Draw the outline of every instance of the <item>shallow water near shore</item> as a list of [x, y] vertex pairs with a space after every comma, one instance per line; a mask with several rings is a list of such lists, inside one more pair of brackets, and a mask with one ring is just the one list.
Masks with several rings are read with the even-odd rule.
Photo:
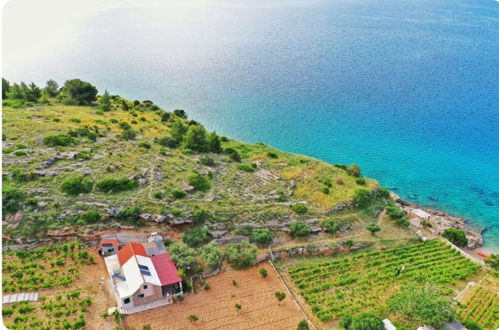
[[[370, 1], [175, 1], [156, 3], [151, 7], [108, 3], [106, 7], [78, 8], [78, 16], [68, 21], [41, 15], [39, 32], [31, 30], [22, 40], [13, 40], [5, 30], [4, 59], [4, 76], [10, 80], [32, 80], [41, 84], [50, 77], [60, 82], [77, 76], [95, 83], [99, 88], [134, 99], [149, 99], [168, 109], [183, 108], [194, 118], [219, 133], [249, 142], [262, 141], [277, 148], [316, 157], [332, 163], [358, 163], [366, 176], [373, 177], [405, 199], [468, 218], [471, 226], [483, 228], [487, 250], [499, 250], [499, 3], [491, 0], [396, 1], [392, 0]], [[46, 42], [46, 23], [57, 20], [61, 32]], [[24, 20], [14, 1], [4, 14], [7, 20]], [[62, 4], [52, 10], [48, 1], [43, 9], [61, 15], [73, 12], [71, 6]]]

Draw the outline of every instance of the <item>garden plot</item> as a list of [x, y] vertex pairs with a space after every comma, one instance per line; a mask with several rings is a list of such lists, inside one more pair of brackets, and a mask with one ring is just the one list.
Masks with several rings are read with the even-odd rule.
[[454, 286], [465, 286], [463, 281], [469, 278], [481, 268], [444, 243], [438, 240], [434, 240], [399, 248], [381, 251], [374, 251], [342, 257], [303, 258], [280, 262], [279, 267], [309, 306], [312, 313], [322, 322], [340, 319], [343, 315], [356, 313], [370, 310], [383, 314], [383, 306], [387, 298], [399, 290], [402, 286], [414, 283], [430, 283], [436, 285], [442, 289], [442, 293], [448, 295], [454, 291]]

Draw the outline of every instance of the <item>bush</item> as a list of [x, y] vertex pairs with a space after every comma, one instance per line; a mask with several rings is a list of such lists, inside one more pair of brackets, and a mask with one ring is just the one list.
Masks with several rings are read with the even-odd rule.
[[154, 142], [162, 146], [170, 148], [177, 148], [178, 146], [178, 142], [174, 139], [171, 137], [159, 137], [161, 138], [156, 138], [155, 137]]
[[210, 243], [199, 249], [200, 250], [200, 254], [203, 261], [210, 269], [215, 269], [219, 268], [222, 260], [222, 252], [218, 244], [214, 243]]
[[200, 159], [200, 163], [206, 166], [213, 166], [215, 163], [213, 158], [209, 156], [202, 156]]
[[401, 209], [399, 207], [392, 205], [390, 205], [386, 207], [386, 211], [390, 218], [393, 219], [400, 219], [404, 217], [405, 217], [405, 212]]
[[140, 142], [139, 144], [138, 142], [138, 146], [139, 148], [150, 149], [151, 147], [151, 145], [147, 142]]
[[340, 226], [338, 222], [335, 220], [331, 219], [327, 219], [322, 222], [322, 226], [326, 232], [333, 234], [337, 232]]
[[247, 172], [254, 172], [254, 168], [247, 164], [242, 163], [237, 165], [237, 169]]
[[303, 214], [307, 213], [308, 209], [306, 205], [298, 203], [299, 204], [296, 204], [290, 205], [291, 210], [296, 213], [299, 214]]
[[356, 177], [360, 177], [361, 173], [361, 171], [360, 167], [356, 164], [352, 164], [347, 167], [347, 172], [352, 176]]
[[191, 314], [188, 316], [188, 320], [191, 322], [194, 322], [198, 320], [199, 319], [197, 315], [195, 314]]
[[141, 208], [138, 206], [133, 206], [124, 209], [118, 212], [117, 216], [116, 214], [117, 219], [129, 222], [136, 223], [139, 221], [141, 212]]
[[75, 178], [70, 178], [63, 181], [61, 185], [61, 190], [67, 194], [70, 195], [78, 195], [84, 193], [90, 193], [93, 189], [93, 185], [94, 185], [93, 181], [87, 178], [83, 177], [73, 177]]
[[88, 210], [83, 213], [81, 217], [85, 222], [89, 224], [93, 224], [98, 222], [101, 221], [102, 217], [98, 210]]
[[17, 150], [19, 151], [15, 151], [14, 154], [14, 155], [19, 157], [24, 156], [28, 155], [27, 154], [27, 152], [23, 150]]
[[374, 223], [369, 223], [366, 228], [369, 231], [374, 235], [375, 233], [380, 231], [381, 230], [380, 226], [373, 222]]
[[278, 301], [281, 301], [285, 299], [286, 295], [284, 292], [280, 291], [276, 291], [275, 293], [275, 297], [276, 297]]
[[97, 189], [101, 191], [106, 193], [115, 192], [120, 192], [134, 189], [138, 187], [137, 181], [133, 180], [124, 177], [119, 179], [109, 178], [103, 179], [97, 182], [96, 185]]
[[261, 269], [260, 267], [259, 272], [262, 278], [266, 278], [268, 275], [268, 273], [266, 269], [262, 268]]
[[96, 87], [87, 82], [85, 82], [79, 79], [74, 79], [66, 81], [62, 89], [62, 98], [65, 103], [83, 105], [89, 104], [96, 100], [96, 97], [98, 92]]
[[211, 152], [218, 153], [222, 152], [221, 140], [220, 139], [216, 132], [211, 132], [213, 133], [209, 133], [207, 137], [208, 143], [208, 150]]
[[274, 159], [277, 159], [278, 157], [278, 155], [276, 153], [272, 152], [267, 152], [267, 157]]
[[236, 150], [232, 148], [226, 148], [225, 150], [224, 148], [224, 153], [229, 155], [230, 159], [236, 162], [240, 162], [241, 160], [241, 158], [237, 150]]
[[351, 247], [355, 244], [354, 243], [352, 240], [349, 240], [345, 241], [341, 244], [344, 245], [344, 246], [349, 248]]
[[204, 222], [210, 218], [210, 214], [206, 210], [199, 208], [195, 208], [192, 213], [196, 224], [204, 223]]
[[353, 316], [349, 314], [344, 315], [341, 320], [340, 326], [348, 330], [385, 330], [384, 324], [382, 318], [375, 314], [369, 312], [365, 312], [360, 314]]
[[188, 180], [189, 184], [193, 186], [196, 190], [206, 192], [204, 191], [208, 191], [211, 187], [211, 185], [207, 178], [197, 173], [192, 173], [194, 174], [189, 175]]
[[302, 237], [307, 236], [310, 234], [310, 230], [308, 226], [303, 222], [297, 221], [299, 222], [295, 222], [290, 225], [291, 235], [291, 236], [296, 237]]
[[276, 192], [278, 197], [277, 198], [278, 201], [283, 202], [288, 200], [288, 196], [286, 194], [283, 190], [277, 190], [277, 192]]
[[298, 323], [297, 330], [309, 330], [309, 326], [307, 321], [306, 320], [302, 320]]
[[62, 134], [58, 134], [60, 135], [54, 135], [48, 136], [43, 139], [43, 143], [47, 146], [49, 147], [64, 146], [68, 146], [74, 144], [76, 144], [76, 140], [70, 136], [68, 135]]
[[251, 240], [261, 246], [267, 246], [273, 243], [273, 237], [271, 233], [268, 229], [259, 228], [252, 231], [251, 236]]
[[170, 131], [170, 133], [173, 139], [179, 144], [182, 142], [187, 131], [186, 127], [181, 121], [177, 120], [172, 124]]
[[134, 140], [136, 138], [137, 134], [134, 130], [130, 128], [131, 129], [124, 129], [122, 132], [121, 136], [123, 140]]
[[232, 243], [228, 244], [226, 252], [228, 261], [230, 262], [232, 266], [236, 268], [241, 269], [253, 266], [256, 262], [257, 254], [257, 247], [249, 243], [245, 242], [240, 242], [238, 243]]
[[164, 197], [164, 193], [160, 191], [156, 191], [154, 192], [153, 192], [152, 196], [156, 199], [160, 200], [161, 199]]
[[467, 328], [465, 329], [472, 330], [482, 330], [482, 328], [474, 321], [462, 321], [464, 322], [460, 322]]
[[364, 189], [358, 189], [356, 190], [355, 190], [353, 199], [356, 204], [362, 207], [363, 206], [367, 205], [370, 201], [370, 193], [368, 190]]
[[74, 129], [76, 130], [70, 130], [68, 133], [69, 136], [76, 137], [86, 137], [90, 140], [94, 142], [95, 142], [97, 138], [97, 134], [96, 133], [91, 131], [88, 128], [82, 127], [78, 128]]
[[357, 180], [355, 180], [358, 185], [366, 185], [366, 181], [365, 178], [361, 177], [357, 178], [355, 179]]
[[3, 184], [2, 189], [2, 204], [3, 218], [9, 213], [14, 213], [18, 211], [22, 208], [22, 204], [26, 197], [25, 193], [21, 190], [17, 188], [11, 187]]
[[468, 239], [467, 239], [464, 231], [459, 229], [452, 228], [448, 228], [443, 232], [442, 236], [454, 244], [461, 247], [465, 247], [468, 243]]
[[187, 272], [194, 272], [198, 264], [196, 258], [196, 251], [184, 244], [172, 243], [167, 248], [168, 253], [171, 257], [177, 267]]
[[104, 94], [99, 98], [99, 109], [103, 111], [107, 111], [111, 110], [112, 107], [111, 100], [110, 96], [107, 90], [106, 90]]
[[191, 150], [199, 152], [203, 152], [208, 151], [208, 142], [206, 134], [206, 130], [202, 126], [198, 125], [191, 125], [188, 129], [186, 134], [184, 138], [184, 147]]
[[321, 192], [325, 194], [329, 194], [330, 193], [330, 189], [327, 187], [322, 187], [321, 190]]
[[191, 247], [197, 247], [205, 244], [209, 242], [210, 238], [209, 231], [207, 227], [196, 227], [185, 232], [182, 238], [182, 241], [186, 244]]
[[186, 192], [182, 190], [177, 189], [173, 191], [172, 190], [172, 194], [174, 198], [179, 199], [184, 198], [186, 196]]
[[174, 115], [175, 115], [181, 118], [186, 119], [187, 119], [187, 115], [184, 110], [180, 109], [177, 109], [173, 111]]

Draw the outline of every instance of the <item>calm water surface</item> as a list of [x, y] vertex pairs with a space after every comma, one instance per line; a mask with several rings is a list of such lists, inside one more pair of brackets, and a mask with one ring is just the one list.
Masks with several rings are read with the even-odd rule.
[[278, 148], [319, 158], [332, 163], [359, 163], [367, 176], [373, 177], [408, 200], [443, 209], [471, 219], [473, 225], [484, 228], [487, 247], [499, 249], [499, 3], [491, 0], [424, 0], [278, 1], [145, 1], [142, 9], [132, 2], [120, 1], [74, 6], [50, 0], [38, 8], [34, 0], [16, 0], [4, 9], [4, 76], [11, 80], [33, 80], [41, 84], [50, 77], [60, 81], [75, 77], [91, 81], [100, 88], [133, 99], [149, 99], [168, 109], [183, 108], [194, 118], [219, 133], [250, 142], [262, 141]]

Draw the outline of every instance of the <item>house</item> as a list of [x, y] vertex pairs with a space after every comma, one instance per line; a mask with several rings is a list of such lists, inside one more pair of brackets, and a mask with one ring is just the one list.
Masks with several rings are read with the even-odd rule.
[[102, 255], [108, 255], [117, 253], [119, 248], [119, 244], [118, 240], [114, 239], [102, 239], [100, 242], [100, 250]]
[[[121, 313], [126, 314], [138, 312], [172, 303], [174, 297], [183, 293], [181, 284], [182, 280], [179, 275], [176, 267], [169, 255], [165, 252], [154, 255], [148, 255], [144, 243], [130, 242], [121, 249], [114, 255], [109, 256], [105, 258], [106, 265], [114, 286], [117, 305]], [[154, 252], [159, 251], [154, 248]]]

